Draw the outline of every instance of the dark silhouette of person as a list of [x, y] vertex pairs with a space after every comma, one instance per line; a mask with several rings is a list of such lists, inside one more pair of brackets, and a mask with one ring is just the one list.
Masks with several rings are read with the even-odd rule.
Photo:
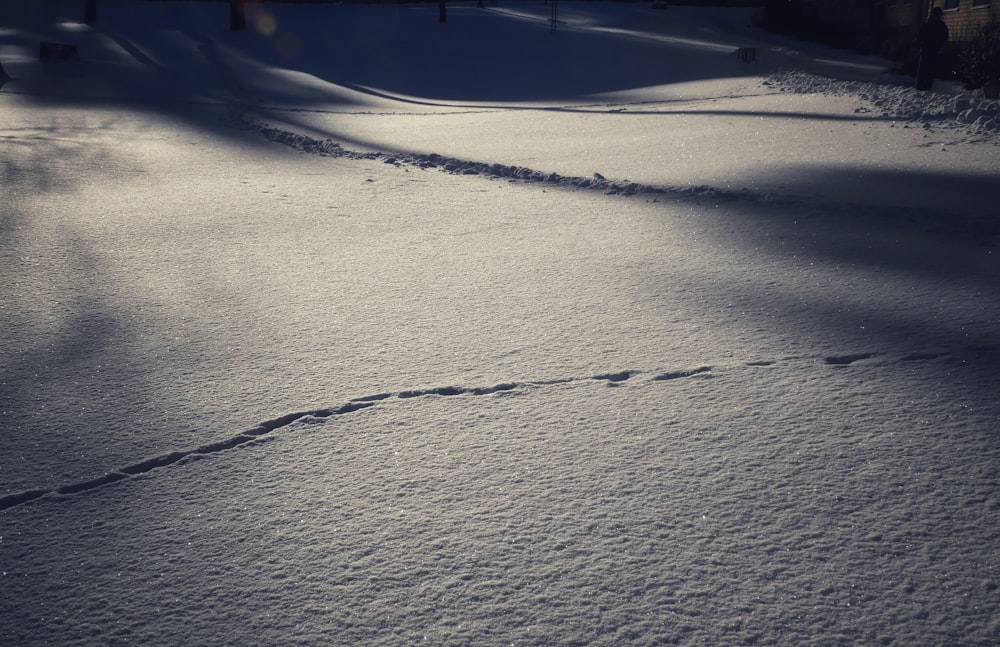
[[927, 91], [932, 89], [934, 76], [937, 71], [940, 51], [949, 38], [948, 28], [942, 20], [943, 10], [939, 7], [934, 7], [927, 21], [921, 26], [918, 37], [919, 57], [916, 78], [916, 89]]

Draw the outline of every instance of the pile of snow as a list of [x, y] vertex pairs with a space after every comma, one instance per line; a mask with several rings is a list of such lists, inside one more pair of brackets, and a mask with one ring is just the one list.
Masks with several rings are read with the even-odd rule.
[[828, 78], [796, 70], [787, 70], [770, 74], [763, 84], [777, 87], [784, 92], [803, 94], [808, 93], [857, 97], [859, 105], [855, 113], [872, 115], [919, 125], [926, 129], [941, 128], [955, 128], [981, 138], [993, 138], [1000, 135], [1000, 101], [986, 98], [982, 90], [966, 91], [951, 83], [938, 83], [935, 92], [916, 91], [911, 81], [893, 78], [877, 82]]

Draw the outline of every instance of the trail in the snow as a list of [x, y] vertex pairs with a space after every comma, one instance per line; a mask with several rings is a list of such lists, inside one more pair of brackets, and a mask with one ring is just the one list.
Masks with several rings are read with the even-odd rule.
[[[0, 512], [47, 497], [75, 495], [99, 488], [181, 462], [186, 459], [227, 451], [259, 441], [264, 437], [306, 418], [325, 419], [348, 414], [375, 406], [392, 398], [405, 399], [429, 396], [480, 396], [511, 393], [519, 389], [537, 388], [584, 381], [602, 381], [612, 388], [642, 373], [636, 370], [624, 370], [588, 376], [517, 382], [507, 382], [489, 386], [475, 387], [447, 386], [359, 396], [336, 408], [322, 408], [291, 413], [263, 422], [252, 428], [225, 439], [190, 449], [176, 451], [113, 470], [99, 477], [50, 489], [36, 488], [0, 497]], [[649, 381], [664, 382], [687, 378], [713, 378], [713, 370], [720, 367], [700, 366], [695, 368], [670, 371], [653, 375]], [[838, 356], [829, 356], [822, 358], [823, 363], [835, 368], [843, 368], [856, 363], [883, 356], [881, 352], [857, 352]], [[902, 362], [925, 361], [951, 357], [953, 353], [941, 352], [912, 352], [897, 359]], [[759, 360], [743, 362], [739, 367], [769, 367], [784, 361], [799, 360], [816, 362], [821, 358], [790, 357], [779, 360]]]
[[[191, 457], [222, 452], [255, 442], [261, 438], [305, 418], [322, 419], [343, 415], [374, 406], [380, 402], [393, 397], [404, 399], [426, 396], [450, 396], [465, 395], [480, 396], [513, 391], [520, 387], [537, 387], [586, 380], [605, 380], [611, 383], [619, 382], [638, 374], [637, 370], [603, 374], [582, 378], [571, 378], [543, 381], [511, 382], [483, 387], [471, 387], [449, 386], [360, 396], [337, 408], [326, 408], [290, 413], [262, 423], [233, 437], [191, 449], [172, 452], [131, 465], [113, 470], [100, 477], [51, 489], [31, 489], [0, 498], [0, 511], [34, 501], [48, 495], [71, 495], [93, 490], [132, 477], [174, 464]], [[703, 368], [689, 373], [707, 370]]]
[[[766, 190], [732, 189], [706, 185], [656, 185], [609, 178], [596, 171], [591, 177], [567, 176], [522, 166], [468, 160], [432, 153], [415, 153], [351, 150], [331, 138], [321, 139], [276, 127], [252, 117], [245, 108], [237, 108], [228, 117], [236, 127], [245, 129], [269, 140], [309, 155], [356, 160], [380, 161], [389, 165], [427, 170], [436, 170], [455, 175], [465, 175], [570, 190], [592, 191], [615, 196], [645, 196], [654, 202], [660, 197], [666, 200], [677, 199], [745, 205], [766, 205], [770, 208], [795, 208], [807, 205], [816, 206], [819, 200], [824, 208], [854, 213], [871, 208], [866, 204], [839, 199], [832, 202], [813, 196], [781, 194]], [[930, 223], [939, 221], [940, 213], [934, 209], [911, 205], [900, 206], [883, 205], [878, 208], [882, 217], [911, 220], [925, 218]], [[973, 228], [988, 241], [1000, 235], [1000, 225], [991, 221], [977, 221], [974, 225], [970, 222], [962, 222], [965, 229]]]
[[425, 169], [435, 169], [458, 175], [478, 175], [490, 178], [555, 185], [572, 188], [593, 190], [612, 195], [633, 195], [645, 193], [684, 193], [699, 192], [723, 195], [718, 191], [705, 186], [694, 189], [681, 189], [642, 184], [624, 180], [610, 180], [597, 173], [589, 178], [548, 173], [527, 167], [474, 161], [439, 155], [435, 153], [423, 154], [357, 151], [348, 149], [329, 138], [321, 140], [302, 134], [280, 129], [261, 122], [244, 114], [237, 117], [237, 122], [240, 126], [269, 140], [306, 153], [320, 156], [358, 160], [380, 160], [387, 164]]

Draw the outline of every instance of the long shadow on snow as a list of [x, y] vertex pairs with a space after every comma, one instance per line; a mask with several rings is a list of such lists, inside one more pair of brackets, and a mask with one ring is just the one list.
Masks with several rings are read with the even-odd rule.
[[[221, 62], [217, 44], [228, 38], [238, 39], [241, 35], [228, 33], [228, 6], [221, 3], [166, 2], [116, 3], [101, 5], [98, 22], [87, 27], [78, 22], [82, 16], [82, 3], [60, 1], [28, 7], [0, 5], [0, 21], [10, 27], [0, 41], [11, 52], [21, 52], [21, 59], [5, 57], [4, 66], [11, 78], [1, 91], [42, 106], [64, 106], [114, 108], [147, 113], [179, 120], [212, 135], [232, 138], [242, 145], [257, 144], [238, 129], [224, 127], [234, 106], [248, 100], [236, 77]], [[81, 61], [41, 62], [34, 60], [40, 40], [76, 44]]]
[[[345, 87], [368, 88], [390, 95], [445, 101], [557, 101], [581, 99], [595, 94], [704, 79], [744, 75], [744, 67], [732, 54], [732, 44], [635, 38], [614, 31], [615, 11], [601, 14], [606, 23], [551, 34], [546, 23], [523, 16], [476, 8], [471, 4], [451, 8], [447, 24], [437, 23], [437, 7], [423, 5], [373, 8], [347, 4], [298, 8], [293, 11], [278, 5], [258, 9], [275, 29], [266, 36], [250, 31], [238, 47], [260, 61], [269, 61]], [[662, 17], [650, 11], [651, 21]]]
[[[375, 89], [380, 93], [475, 101], [580, 100], [597, 93], [704, 78], [707, 69], [722, 77], [738, 74], [738, 62], [719, 51], [702, 52], [712, 58], [712, 66], [687, 66], [683, 57], [698, 51], [665, 44], [634, 41], [599, 32], [550, 34], [536, 23], [500, 16], [454, 12], [448, 25], [437, 25], [430, 8], [383, 7], [376, 13], [349, 6], [323, 7], [322, 11], [336, 12], [336, 23], [289, 24], [279, 6], [266, 6], [275, 16], [275, 30], [266, 36], [252, 30], [238, 35], [226, 32], [226, 7], [221, 3], [180, 3], [206, 27], [201, 35], [168, 33], [172, 25], [191, 24], [169, 16], [176, 4], [163, 7], [162, 21], [149, 26], [141, 43], [128, 41], [113, 13], [128, 5], [114, 4], [102, 11], [100, 24], [83, 37], [83, 65], [59, 72], [68, 83], [88, 87], [87, 60], [113, 60], [116, 48], [131, 54], [135, 67], [121, 69], [100, 92], [83, 99], [69, 92], [37, 99], [63, 104], [88, 103], [140, 108], [190, 120], [196, 125], [216, 132], [219, 125], [198, 106], [216, 107], [232, 101], [253, 102], [253, 79], [246, 76], [263, 62], [282, 62], [286, 68], [306, 72], [340, 85]], [[800, 245], [803, 253], [827, 262], [860, 265], [877, 272], [891, 269], [919, 280], [948, 275], [952, 280], [982, 285], [984, 316], [998, 320], [995, 266], [985, 268], [967, 256], [948, 255], [943, 245], [935, 255], [931, 241], [947, 240], [970, 249], [969, 236], [991, 245], [996, 223], [944, 209], [853, 209], [851, 203], [868, 204], [866, 196], [859, 192], [828, 199], [836, 208], [811, 209], [810, 203], [781, 196], [757, 210], [759, 196], [728, 196], [748, 208], [733, 210], [740, 217], [755, 217], [756, 234], [736, 243], [765, 247], [776, 255], [788, 253], [778, 240], [807, 229], [812, 218], [818, 232], [838, 231], [834, 240], [818, 235]], [[120, 320], [104, 303], [84, 298], [74, 301], [59, 340], [4, 363], [5, 399], [21, 411], [29, 410], [38, 381], [29, 376], [33, 366], [48, 366], [47, 376], [78, 374], [123, 334]], [[870, 315], [879, 319], [878, 332], [888, 340], [970, 349], [998, 347], [997, 332], [977, 332], [975, 337], [946, 321], [904, 319], [886, 308]], [[959, 198], [999, 194], [997, 179], [989, 177], [957, 177], [943, 173], [899, 173], [888, 171], [870, 179], [870, 185], [893, 205], [892, 194], [960, 185]], [[822, 191], [833, 185], [849, 185], [843, 170], [811, 169], [807, 183]], [[327, 95], [315, 94], [287, 79], [286, 99], [306, 106], [331, 103]], [[760, 294], [757, 298], [794, 324], [794, 304]], [[852, 323], [832, 304], [817, 303], [831, 329]], [[882, 241], [897, 235], [899, 247], [874, 249], [858, 243], [874, 231]], [[995, 354], [984, 353], [983, 377], [997, 374]], [[100, 277], [96, 261], [81, 250], [78, 262]], [[22, 217], [6, 208], [2, 222], [6, 232]], [[674, 198], [698, 204], [702, 197], [673, 192]], [[50, 30], [30, 34], [26, 42], [42, 36], [66, 35]], [[550, 39], [519, 49], [519, 39]], [[101, 429], [100, 414], [86, 423], [87, 429]], [[205, 59], [213, 62], [213, 70], [193, 69]], [[242, 80], [230, 70], [238, 63], [245, 71]], [[143, 3], [143, 11], [160, 10], [157, 3]], [[547, 47], [544, 59], [525, 57]], [[191, 66], [191, 76], [175, 73]], [[240, 141], [256, 141], [238, 132]], [[836, 219], [835, 228], [821, 219]], [[346, 61], [342, 68], [328, 62]], [[44, 428], [43, 415], [34, 420]]]
[[549, 33], [547, 25], [519, 16], [477, 9], [472, 5], [451, 8], [448, 23], [438, 24], [435, 6], [294, 5], [249, 5], [251, 29], [231, 34], [225, 3], [115, 3], [101, 9], [98, 24], [72, 29], [59, 20], [80, 20], [74, 4], [32, 16], [34, 26], [6, 39], [28, 52], [36, 51], [39, 38], [77, 43], [82, 59], [80, 63], [8, 65], [15, 80], [3, 91], [21, 93], [42, 103], [119, 106], [179, 117], [205, 129], [217, 130], [216, 109], [227, 104], [255, 104], [259, 96], [303, 107], [341, 105], [365, 108], [353, 99], [335, 98], [298, 72], [371, 95], [421, 97], [433, 101], [578, 101], [600, 93], [703, 79], [739, 76], [746, 72], [725, 44], [661, 42], [594, 29]]
[[[762, 277], [749, 276], [739, 309], [749, 314], [741, 322], [738, 312], [732, 316], [741, 331], [756, 326], [785, 330], [789, 336], [840, 344], [844, 353], [877, 353], [885, 348], [906, 349], [909, 357], [946, 358], [961, 364], [967, 387], [992, 401], [1000, 387], [1000, 253], [1000, 219], [992, 208], [1000, 191], [1000, 179], [991, 175], [960, 175], [944, 171], [906, 171], [841, 168], [832, 169], [783, 167], [780, 171], [797, 177], [795, 194], [763, 195], [752, 191], [674, 197], [704, 210], [716, 248], [729, 257], [763, 252], [772, 257], [773, 271]], [[714, 293], [732, 299], [732, 287], [704, 283], [704, 302], [712, 303]], [[648, 289], [655, 296], [672, 278], [653, 278]], [[883, 302], [867, 293], [870, 284], [876, 296], [893, 286], [899, 290]], [[789, 290], [780, 288], [788, 273]]]
[[103, 260], [71, 228], [52, 223], [60, 214], [28, 212], [23, 195], [55, 194], [73, 190], [73, 178], [51, 170], [42, 160], [59, 159], [72, 165], [94, 164], [106, 159], [96, 147], [60, 148], [56, 131], [47, 136], [30, 137], [31, 150], [19, 157], [29, 161], [22, 165], [11, 160], [4, 167], [3, 185], [15, 194], [0, 204], [0, 258], [4, 258], [4, 278], [0, 286], [0, 364], [0, 440], [4, 447], [1, 492], [68, 476], [101, 473], [109, 454], [127, 455], [137, 436], [130, 426], [140, 418], [134, 413], [155, 400], [142, 361], [128, 354], [133, 331], [128, 316], [103, 295], [116, 291]]
[[[96, 132], [92, 138], [75, 126], [56, 123], [48, 127], [28, 127], [4, 131], [5, 161], [0, 167], [0, 181], [6, 192], [0, 207], [0, 258], [3, 274], [0, 291], [0, 443], [3, 448], [0, 493], [75, 478], [91, 478], [105, 473], [108, 461], [151, 453], [163, 439], [156, 434], [139, 433], [149, 420], [168, 416], [175, 407], [149, 378], [153, 358], [135, 354], [138, 317], [117, 298], [119, 279], [74, 213], [61, 212], [78, 208], [73, 195], [91, 175], [102, 176], [119, 165]], [[114, 249], [120, 241], [106, 241]], [[135, 241], [121, 240], [122, 248]]]
[[[818, 231], [835, 231], [836, 237], [812, 236], [809, 246], [810, 252], [840, 263], [847, 262], [929, 275], [959, 275], [974, 281], [984, 268], [979, 257], [955, 256], [949, 243], [972, 246], [977, 249], [992, 250], [1000, 241], [1000, 216], [996, 211], [996, 196], [1000, 195], [1000, 176], [984, 173], [956, 173], [948, 170], [884, 169], [848, 165], [833, 167], [802, 165], [780, 165], [755, 178], [756, 183], [767, 187], [778, 186], [766, 199], [775, 206], [765, 210], [765, 230], [780, 229], [786, 232], [800, 232], [814, 222]], [[893, 246], [877, 245], [875, 235], [893, 241]], [[759, 195], [749, 191], [750, 199], [759, 199]], [[997, 260], [992, 254], [987, 254], [992, 263]]]

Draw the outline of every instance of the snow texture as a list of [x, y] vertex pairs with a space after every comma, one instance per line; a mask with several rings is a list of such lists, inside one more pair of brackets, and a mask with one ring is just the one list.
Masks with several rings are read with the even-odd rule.
[[[750, 10], [563, 1], [553, 31], [550, 5], [536, 2], [450, 3], [445, 25], [431, 5], [249, 4], [249, 30], [231, 34], [227, 3], [100, 1], [98, 23], [81, 25], [82, 2], [0, 3], [0, 436], [0, 644], [439, 645], [996, 645], [1000, 639], [1000, 301], [998, 104], [946, 83], [919, 93], [880, 62], [774, 36], [753, 28]], [[38, 61], [42, 41], [77, 44], [79, 61]], [[754, 47], [752, 64], [735, 53]]]

